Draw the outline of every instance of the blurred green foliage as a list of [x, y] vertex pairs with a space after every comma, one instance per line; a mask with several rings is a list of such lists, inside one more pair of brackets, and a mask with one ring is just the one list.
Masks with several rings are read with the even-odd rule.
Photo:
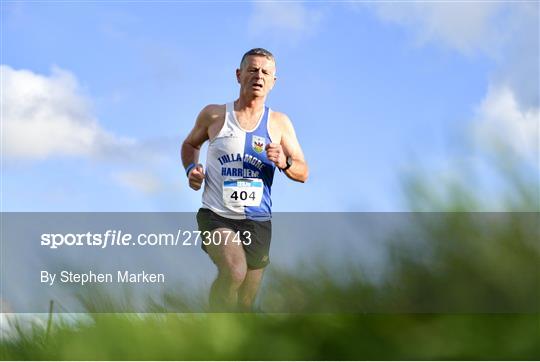
[[540, 322], [537, 315], [437, 315], [427, 314], [405, 315], [319, 314], [286, 315], [272, 314], [155, 314], [141, 315], [119, 314], [94, 314], [92, 322], [69, 326], [58, 326], [48, 339], [42, 331], [21, 334], [20, 338], [2, 342], [2, 359], [45, 360], [220, 360], [325, 360], [460, 359], [523, 360], [538, 359], [540, 352], [538, 341]]

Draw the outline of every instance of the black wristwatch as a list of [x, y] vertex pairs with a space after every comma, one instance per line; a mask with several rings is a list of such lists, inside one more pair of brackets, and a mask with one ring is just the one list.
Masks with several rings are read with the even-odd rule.
[[280, 171], [285, 171], [291, 167], [293, 163], [292, 157], [290, 156], [289, 155], [286, 159], [286, 166], [283, 168], [281, 169], [280, 167]]

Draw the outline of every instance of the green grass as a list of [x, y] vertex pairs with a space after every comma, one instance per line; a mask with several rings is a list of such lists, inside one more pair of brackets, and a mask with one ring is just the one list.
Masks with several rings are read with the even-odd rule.
[[536, 360], [540, 358], [540, 315], [492, 315], [456, 315], [418, 314], [414, 315], [310, 314], [305, 315], [283, 314], [150, 314], [143, 315], [123, 314], [93, 314], [93, 321], [74, 326], [56, 326], [46, 339], [44, 329], [36, 329], [30, 334], [26, 333], [19, 338], [1, 343], [2, 359], [21, 360], [197, 360], [381, 360], [403, 359], [430, 360], [463, 359], [516, 360]]

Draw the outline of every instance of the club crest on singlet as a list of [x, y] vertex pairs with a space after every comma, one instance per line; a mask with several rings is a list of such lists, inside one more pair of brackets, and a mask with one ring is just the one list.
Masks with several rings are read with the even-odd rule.
[[258, 153], [264, 152], [263, 151], [265, 147], [265, 139], [266, 138], [253, 135], [252, 138], [252, 149]]

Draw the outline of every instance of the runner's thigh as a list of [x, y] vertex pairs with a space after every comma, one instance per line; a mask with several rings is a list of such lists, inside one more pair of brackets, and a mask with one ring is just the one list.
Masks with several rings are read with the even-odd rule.
[[246, 256], [242, 244], [238, 242], [232, 242], [235, 234], [233, 230], [226, 228], [217, 228], [212, 231], [211, 234], [210, 240], [206, 242], [205, 247], [206, 250], [213, 262], [219, 267], [229, 267], [242, 265], [246, 265]]

